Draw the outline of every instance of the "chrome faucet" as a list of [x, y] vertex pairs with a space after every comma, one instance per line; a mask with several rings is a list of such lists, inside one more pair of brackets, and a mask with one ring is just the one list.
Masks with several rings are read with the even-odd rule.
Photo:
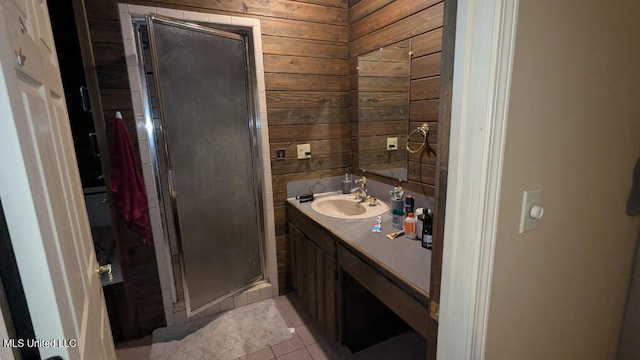
[[368, 197], [369, 197], [367, 193], [366, 186], [366, 177], [364, 176], [363, 175], [361, 179], [354, 180], [356, 184], [360, 183], [361, 185], [354, 188], [351, 191], [352, 194], [355, 194], [355, 199], [360, 203], [367, 201]]

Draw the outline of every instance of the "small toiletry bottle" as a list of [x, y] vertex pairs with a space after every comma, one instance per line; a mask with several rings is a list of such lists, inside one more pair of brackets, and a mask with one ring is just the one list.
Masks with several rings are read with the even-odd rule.
[[404, 203], [402, 198], [398, 198], [398, 199], [392, 197], [391, 200], [391, 208], [400, 210], [403, 214], [404, 216]]
[[414, 211], [414, 207], [415, 201], [412, 195], [408, 194], [407, 193], [405, 200], [405, 212], [406, 214], [415, 212]]
[[346, 179], [342, 180], [342, 193], [345, 194], [349, 194], [351, 190], [352, 186], [351, 178], [350, 180], [349, 177], [348, 173], [345, 173], [345, 178]]
[[404, 218], [402, 209], [396, 208], [392, 210], [392, 216], [393, 214], [392, 223], [392, 227], [396, 229], [402, 229], [404, 224]]
[[416, 237], [416, 232], [415, 234], [416, 226], [416, 220], [412, 211], [406, 215], [407, 216], [404, 221], [404, 226], [405, 234], [406, 238], [411, 239], [415, 239]]
[[427, 209], [427, 213], [425, 215], [424, 213], [423, 235], [421, 244], [423, 248], [431, 249], [433, 243], [432, 239], [433, 223], [433, 214], [431, 209]]
[[416, 208], [415, 210], [416, 224], [416, 237], [418, 240], [422, 240], [423, 236], [423, 229], [424, 213], [424, 209], [422, 208]]

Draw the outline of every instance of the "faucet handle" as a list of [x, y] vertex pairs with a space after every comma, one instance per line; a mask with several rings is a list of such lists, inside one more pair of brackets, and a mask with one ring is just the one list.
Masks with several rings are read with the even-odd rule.
[[367, 196], [366, 190], [362, 187], [357, 187], [353, 189], [352, 188], [351, 193], [355, 195], [355, 200], [364, 201], [366, 200]]
[[355, 183], [362, 183], [363, 188], [366, 184], [366, 178], [367, 177], [363, 176], [359, 179], [357, 179], [356, 178]]
[[375, 198], [377, 197], [372, 196], [368, 196], [368, 203], [369, 201], [368, 205], [371, 206], [376, 206], [377, 199]]

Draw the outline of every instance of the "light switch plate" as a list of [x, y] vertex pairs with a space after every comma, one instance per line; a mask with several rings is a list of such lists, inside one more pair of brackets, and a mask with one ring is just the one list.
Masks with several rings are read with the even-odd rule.
[[387, 138], [387, 150], [398, 150], [398, 138], [396, 137], [391, 137]]
[[523, 192], [523, 196], [521, 214], [519, 232], [520, 234], [534, 229], [537, 227], [538, 220], [530, 215], [531, 208], [536, 205], [541, 205], [541, 193], [542, 189], [536, 189], [532, 190], [527, 190]]
[[300, 159], [306, 159], [311, 157], [310, 144], [298, 144], [297, 147], [297, 158]]

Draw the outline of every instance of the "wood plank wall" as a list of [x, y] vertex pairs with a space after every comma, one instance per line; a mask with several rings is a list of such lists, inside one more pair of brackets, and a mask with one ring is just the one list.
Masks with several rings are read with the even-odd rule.
[[[351, 170], [352, 154], [350, 144], [348, 41], [348, 0], [245, 0], [241, 1], [223, 0], [216, 1], [198, 0], [164, 0], [148, 1], [132, 0], [127, 3], [237, 16], [251, 17], [261, 19], [270, 144], [271, 170], [276, 222], [276, 236], [279, 282], [282, 293], [288, 291], [290, 284], [289, 255], [286, 240], [286, 217], [285, 212], [286, 184], [292, 181], [340, 175]], [[89, 21], [96, 54], [118, 58], [124, 56], [119, 27], [112, 17], [99, 14], [111, 14], [117, 0], [84, 0], [92, 7], [94, 16]], [[110, 105], [109, 110], [130, 108], [129, 91], [126, 81], [126, 66], [119, 69], [111, 62], [96, 65], [100, 77], [102, 96]], [[296, 160], [296, 144], [311, 144], [312, 158], [308, 160]], [[285, 159], [276, 161], [274, 152], [278, 149], [285, 149]]]
[[[430, 127], [427, 150], [414, 154], [409, 154], [408, 171], [408, 183], [405, 188], [432, 196], [435, 192], [436, 181], [435, 174], [438, 121], [441, 52], [442, 46], [443, 0], [349, 0], [349, 38], [350, 60], [350, 89], [355, 99], [358, 88], [357, 79], [357, 67], [358, 57], [371, 51], [407, 40], [411, 40], [410, 111], [409, 131], [416, 128], [426, 121]], [[354, 130], [353, 146], [354, 158], [357, 158], [358, 149], [356, 136], [360, 132], [357, 120], [357, 109], [352, 108], [352, 126]], [[420, 141], [421, 137], [412, 137], [411, 141]]]
[[[279, 281], [282, 293], [288, 291], [290, 282], [288, 245], [286, 241], [286, 217], [285, 212], [286, 184], [292, 181], [340, 175], [352, 170], [352, 93], [356, 88], [350, 80], [355, 72], [354, 59], [372, 50], [408, 39], [412, 41], [410, 129], [425, 121], [431, 125], [429, 140], [430, 148], [434, 150], [437, 142], [438, 102], [442, 15], [442, 1], [432, 0], [417, 1], [413, 0], [246, 0], [242, 1], [222, 0], [158, 0], [154, 1], [130, 0], [134, 4], [256, 18], [261, 19], [269, 128], [271, 165], [274, 202]], [[95, 56], [102, 100], [105, 104], [105, 118], [112, 118], [115, 110], [124, 110], [125, 118], [133, 119], [122, 44], [117, 16], [117, 0], [84, 0], [90, 14], [88, 18]], [[409, 188], [433, 196], [435, 180], [435, 154], [425, 153], [409, 157]], [[296, 160], [296, 144], [311, 143], [312, 159]], [[277, 149], [286, 149], [285, 159], [277, 161], [274, 156]], [[135, 125], [130, 123], [130, 130], [134, 131]]]

